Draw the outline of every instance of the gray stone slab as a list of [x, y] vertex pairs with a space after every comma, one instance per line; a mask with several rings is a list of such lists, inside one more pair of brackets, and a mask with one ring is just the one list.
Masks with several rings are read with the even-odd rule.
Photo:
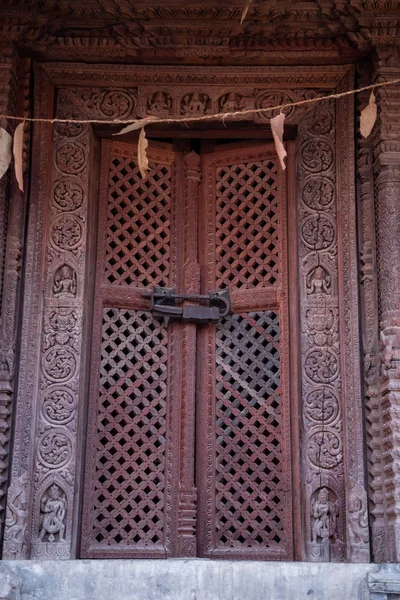
[[199, 559], [172, 559], [168, 560], [86, 560], [64, 561], [2, 561], [2, 565], [7, 566], [19, 576], [21, 583], [21, 593], [30, 595], [33, 600], [294, 600], [363, 600], [367, 598], [367, 573], [378, 570], [377, 566], [369, 564], [297, 563], [242, 561], [219, 561]]

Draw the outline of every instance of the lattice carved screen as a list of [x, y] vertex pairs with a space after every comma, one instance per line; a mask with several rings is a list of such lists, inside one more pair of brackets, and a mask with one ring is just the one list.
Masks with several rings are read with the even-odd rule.
[[167, 426], [170, 419], [169, 362], [168, 353], [169, 331], [153, 318], [139, 292], [157, 285], [167, 286], [173, 282], [171, 264], [171, 226], [174, 155], [170, 146], [155, 143], [150, 150], [150, 173], [146, 180], [141, 179], [136, 163], [136, 148], [130, 145], [105, 143], [103, 148], [101, 204], [100, 208], [95, 317], [94, 346], [87, 460], [83, 547], [83, 556], [166, 557], [171, 551], [170, 523], [172, 507], [170, 486], [172, 474], [171, 433]]
[[[290, 438], [288, 395], [288, 325], [285, 181], [273, 150], [264, 144], [228, 145], [202, 157], [203, 193], [193, 202], [200, 158], [191, 152], [185, 159], [165, 144], [150, 145], [150, 173], [145, 181], [138, 175], [134, 146], [105, 142], [103, 153], [92, 371], [82, 552], [83, 556], [157, 557], [193, 554], [196, 546], [189, 537], [197, 537], [198, 555], [245, 558], [291, 558], [293, 551]], [[194, 284], [186, 258], [180, 264], [176, 257], [198, 255], [203, 292], [229, 287], [234, 312], [214, 326], [200, 326], [196, 331], [180, 323], [168, 328], [154, 318], [140, 292], [158, 285], [172, 287], [182, 280]], [[186, 202], [199, 209], [199, 239], [193, 229], [193, 217]], [[190, 401], [192, 374], [198, 372], [198, 393], [193, 406]], [[197, 453], [196, 466], [187, 458]]]
[[201, 552], [206, 556], [254, 558], [291, 558], [293, 550], [292, 532], [289, 403], [287, 384], [288, 370], [288, 313], [286, 247], [286, 202], [285, 181], [273, 151], [257, 145], [247, 146], [240, 144], [231, 148], [223, 146], [204, 158], [203, 221], [204, 240], [203, 261], [207, 275], [207, 289], [230, 287], [234, 314], [223, 320], [216, 328], [201, 332], [200, 351], [213, 357], [201, 363], [200, 392], [203, 402], [199, 425], [202, 447], [198, 453], [199, 469], [199, 501], [201, 505]]

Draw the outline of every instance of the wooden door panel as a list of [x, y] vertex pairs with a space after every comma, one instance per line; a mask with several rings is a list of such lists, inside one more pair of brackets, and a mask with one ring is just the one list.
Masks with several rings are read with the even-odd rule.
[[286, 182], [272, 146], [249, 143], [222, 147], [204, 156], [202, 168], [203, 180], [201, 236], [200, 240], [203, 291], [218, 288], [230, 287], [233, 313], [217, 325], [204, 328], [199, 333], [199, 365], [197, 419], [199, 523], [199, 549], [203, 556], [275, 559], [287, 559], [293, 556], [292, 493], [289, 390], [288, 385], [288, 316], [286, 230]]
[[103, 145], [94, 321], [93, 355], [92, 360], [82, 537], [82, 557], [166, 557], [174, 552], [174, 519], [177, 503], [177, 463], [179, 450], [176, 444], [176, 393], [174, 376], [174, 328], [167, 329], [153, 318], [149, 310], [149, 302], [141, 297], [140, 292], [156, 285], [175, 286], [175, 258], [174, 178], [175, 154], [167, 144], [154, 144], [149, 147], [150, 172], [146, 180], [141, 179], [136, 163], [136, 146], [106, 141]]

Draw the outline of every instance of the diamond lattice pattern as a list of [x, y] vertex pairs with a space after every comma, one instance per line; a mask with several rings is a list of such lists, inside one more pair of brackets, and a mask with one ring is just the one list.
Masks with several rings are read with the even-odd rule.
[[217, 350], [216, 417], [215, 532], [217, 548], [246, 549], [278, 548], [284, 544], [281, 503], [283, 490], [281, 480], [281, 442], [279, 330], [279, 318], [276, 312], [269, 311], [229, 316], [217, 329], [216, 346]]
[[216, 236], [217, 283], [218, 287], [231, 286], [246, 288], [260, 287], [277, 284], [279, 279], [279, 266], [278, 253], [279, 249], [278, 228], [278, 181], [277, 162], [270, 160], [259, 160], [261, 161], [229, 165], [217, 168], [216, 197], [216, 209], [217, 215]]
[[109, 197], [107, 215], [105, 274], [107, 281], [113, 284], [122, 284], [143, 287], [158, 285], [168, 285], [169, 278], [171, 169], [169, 165], [155, 164], [150, 162], [151, 169], [146, 179], [142, 179], [138, 169], [131, 159], [117, 157], [112, 160], [109, 176]]
[[95, 500], [93, 541], [103, 546], [156, 547], [164, 544], [166, 413], [167, 391], [167, 331], [153, 320], [150, 314], [141, 312], [106, 308], [103, 315], [103, 335], [101, 351], [100, 381], [95, 488]]

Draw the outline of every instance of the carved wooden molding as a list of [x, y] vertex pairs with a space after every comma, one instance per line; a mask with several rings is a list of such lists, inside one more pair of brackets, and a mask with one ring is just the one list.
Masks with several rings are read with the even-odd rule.
[[[290, 110], [287, 116], [288, 123], [298, 124], [298, 204], [299, 258], [303, 407], [302, 459], [304, 510], [304, 538], [308, 559], [366, 561], [369, 556], [368, 528], [365, 521], [366, 501], [363, 467], [361, 400], [358, 377], [358, 316], [355, 213], [352, 142], [352, 100], [347, 98], [335, 103], [320, 104], [317, 108]], [[29, 481], [21, 485], [30, 499], [30, 513], [22, 524], [25, 536], [10, 534], [4, 550], [5, 557], [68, 557], [74, 554], [72, 534], [79, 517], [73, 498], [78, 494], [75, 486], [77, 435], [86, 395], [82, 335], [86, 273], [85, 256], [90, 164], [90, 154], [95, 144], [88, 127], [69, 123], [51, 129], [42, 124], [35, 140], [35, 178], [28, 238], [27, 280], [12, 486], [29, 472]], [[230, 104], [256, 108], [285, 100], [296, 100], [351, 87], [352, 71], [344, 66], [303, 68], [245, 68], [147, 67], [68, 65], [50, 63], [39, 68], [37, 88], [38, 105], [37, 116], [52, 115], [55, 85], [58, 99], [56, 111], [59, 116], [103, 119], [141, 117], [155, 113], [176, 114], [217, 112]], [[52, 489], [56, 500], [63, 504], [63, 515], [54, 539], [39, 523]], [[329, 505], [330, 525], [328, 536], [320, 528], [318, 503]], [[194, 156], [186, 156], [187, 187], [197, 184]], [[196, 501], [190, 481], [182, 493], [182, 511]], [[190, 532], [190, 522], [181, 522], [182, 538]], [[50, 157], [52, 180], [47, 187], [47, 166]], [[198, 284], [191, 278], [185, 284], [194, 289]], [[33, 452], [32, 439], [38, 439], [37, 452]], [[39, 344], [36, 332], [43, 331]]]

